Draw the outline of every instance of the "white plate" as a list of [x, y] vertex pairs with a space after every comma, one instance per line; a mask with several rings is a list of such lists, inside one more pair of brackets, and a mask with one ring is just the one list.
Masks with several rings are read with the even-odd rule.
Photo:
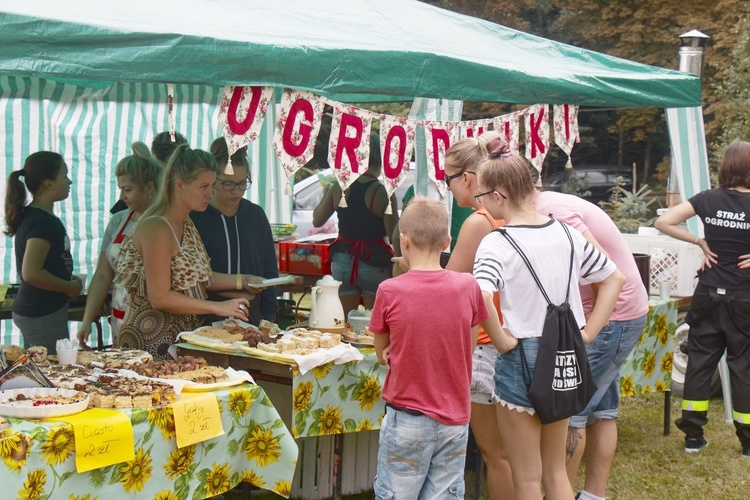
[[[31, 389], [19, 389], [0, 392], [0, 415], [17, 418], [43, 418], [63, 416], [78, 413], [84, 410], [88, 407], [89, 399], [88, 395], [80, 402], [69, 404], [38, 406], [33, 406], [32, 399], [36, 396], [56, 396], [71, 397], [76, 395], [79, 391], [65, 389], [49, 388], [35, 388]], [[15, 398], [19, 393], [29, 398], [28, 400], [20, 401], [8, 401]]]
[[287, 276], [277, 277], [279, 278], [265, 279], [261, 284], [254, 284], [248, 283], [247, 286], [252, 286], [257, 288], [261, 288], [282, 285], [286, 284], [293, 283], [295, 279], [294, 276], [288, 275]]

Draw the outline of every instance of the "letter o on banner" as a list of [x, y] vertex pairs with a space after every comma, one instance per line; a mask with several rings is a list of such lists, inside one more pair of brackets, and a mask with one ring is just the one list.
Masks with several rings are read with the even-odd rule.
[[[399, 125], [391, 127], [385, 140], [385, 151], [382, 158], [383, 164], [383, 171], [385, 178], [394, 179], [398, 178], [403, 168], [407, 144], [407, 138], [405, 128]], [[394, 140], [398, 141], [397, 159], [395, 167], [391, 163], [391, 154]]]

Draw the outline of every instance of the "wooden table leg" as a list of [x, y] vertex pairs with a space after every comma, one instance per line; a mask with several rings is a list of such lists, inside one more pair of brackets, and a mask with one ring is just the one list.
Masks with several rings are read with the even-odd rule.
[[342, 462], [341, 464], [343, 446], [344, 434], [337, 434], [334, 436], [333, 477], [333, 500], [340, 500], [342, 493], [341, 477], [342, 475]]

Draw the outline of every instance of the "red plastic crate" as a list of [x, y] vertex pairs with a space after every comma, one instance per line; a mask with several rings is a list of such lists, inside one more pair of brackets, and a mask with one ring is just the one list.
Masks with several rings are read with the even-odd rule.
[[331, 245], [324, 243], [307, 243], [279, 242], [279, 271], [291, 274], [312, 275], [321, 276], [331, 273], [331, 267], [328, 261], [329, 251]]

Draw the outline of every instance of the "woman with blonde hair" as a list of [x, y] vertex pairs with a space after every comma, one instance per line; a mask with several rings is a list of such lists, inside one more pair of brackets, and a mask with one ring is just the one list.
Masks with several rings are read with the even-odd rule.
[[120, 200], [129, 209], [115, 213], [110, 220], [105, 231], [96, 270], [89, 286], [85, 310], [82, 322], [77, 333], [77, 338], [82, 346], [86, 346], [92, 329], [91, 325], [101, 310], [112, 287], [110, 324], [113, 344], [118, 345], [119, 327], [124, 319], [127, 308], [128, 292], [120, 285], [112, 286], [115, 275], [115, 263], [120, 252], [120, 247], [143, 213], [152, 203], [159, 184], [162, 171], [161, 165], [151, 154], [146, 144], [135, 141], [132, 145], [132, 154], [119, 161], [115, 169], [120, 196]]
[[[498, 356], [495, 368], [495, 396], [499, 399], [498, 416], [500, 434], [511, 466], [515, 499], [542, 499], [542, 487], [548, 500], [573, 499], [573, 492], [566, 472], [565, 453], [568, 419], [542, 425], [529, 398], [522, 366], [526, 365], [532, 379], [548, 305], [526, 264], [526, 259], [537, 275], [552, 304], [561, 304], [567, 300], [577, 320], [584, 342], [590, 342], [607, 323], [623, 283], [624, 279], [613, 263], [576, 231], [568, 229], [563, 223], [537, 213], [534, 208], [536, 192], [530, 176], [529, 164], [524, 158], [511, 153], [506, 139], [494, 138], [487, 143], [488, 158], [480, 165], [478, 173], [479, 193], [473, 197], [496, 220], [504, 219], [507, 225], [491, 233], [482, 240], [476, 252], [474, 273], [487, 301], [495, 292], [499, 292], [505, 330], [518, 340], [518, 347]], [[584, 317], [578, 282], [585, 284], [599, 282], [599, 293], [590, 317]], [[511, 238], [526, 255], [525, 260], [511, 243]], [[523, 352], [526, 363], [521, 362]]]
[[129, 292], [128, 308], [120, 331], [119, 346], [147, 350], [157, 359], [167, 359], [167, 350], [179, 332], [194, 330], [200, 323], [199, 314], [214, 314], [221, 317], [235, 317], [246, 321], [249, 303], [246, 298], [236, 298], [220, 302], [206, 301], [206, 291], [255, 290], [247, 285], [245, 276], [212, 273], [208, 256], [198, 233], [188, 215], [193, 210], [205, 210], [214, 194], [213, 189], [219, 168], [212, 154], [201, 150], [192, 150], [186, 145], [180, 145], [171, 156], [164, 172], [157, 200], [143, 215], [123, 244], [116, 265], [115, 283], [124, 286]]

